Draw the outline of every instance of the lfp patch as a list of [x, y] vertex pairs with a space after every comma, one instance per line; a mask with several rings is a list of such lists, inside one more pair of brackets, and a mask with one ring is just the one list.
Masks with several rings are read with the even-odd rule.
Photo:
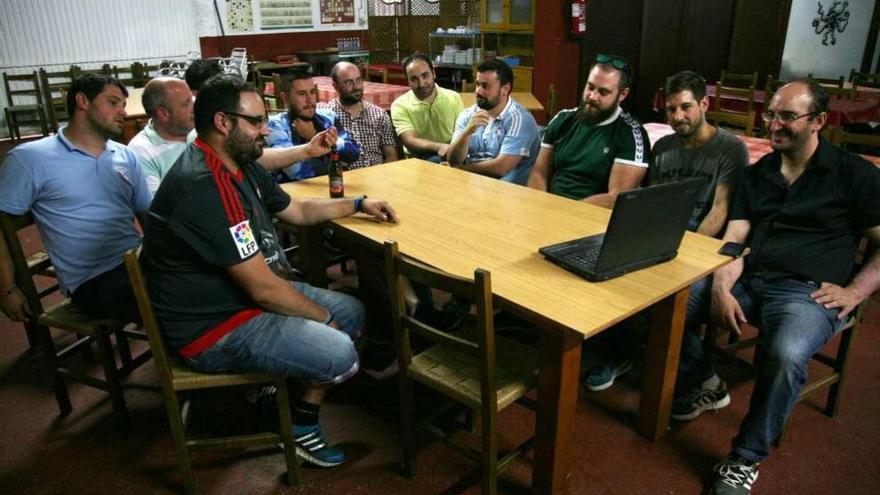
[[255, 238], [249, 225], [249, 221], [245, 220], [229, 229], [234, 241], [235, 245], [239, 252], [241, 258], [243, 259], [253, 254], [259, 249]]

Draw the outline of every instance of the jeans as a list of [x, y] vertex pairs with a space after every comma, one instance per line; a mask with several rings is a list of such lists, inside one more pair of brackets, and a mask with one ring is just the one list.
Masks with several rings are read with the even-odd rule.
[[357, 299], [349, 295], [315, 287], [299, 282], [293, 282], [294, 287], [308, 298], [332, 313], [341, 331], [314, 320], [266, 312], [249, 320], [199, 354], [185, 361], [196, 370], [210, 373], [252, 371], [278, 373], [288, 377], [302, 380], [313, 387], [341, 383], [358, 372], [359, 362], [353, 339], [358, 337], [364, 326], [366, 313], [363, 306]]
[[[805, 382], [809, 360], [846, 322], [837, 319], [839, 309], [827, 309], [813, 300], [809, 295], [820, 287], [816, 282], [785, 278], [767, 280], [757, 275], [744, 275], [734, 286], [731, 292], [741, 306], [748, 321], [756, 324], [760, 327], [761, 339], [756, 350], [758, 369], [748, 413], [741, 424], [739, 432], [732, 442], [734, 452], [754, 463], [768, 457], [770, 445], [780, 434]], [[711, 301], [711, 280], [707, 278], [695, 284], [691, 289], [682, 348], [677, 389], [680, 393], [699, 384], [715, 374], [711, 361], [704, 351], [699, 332], [700, 324], [708, 321]]]

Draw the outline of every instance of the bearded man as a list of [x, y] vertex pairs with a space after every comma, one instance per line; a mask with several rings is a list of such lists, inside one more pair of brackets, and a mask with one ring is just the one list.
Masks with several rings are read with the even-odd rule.
[[632, 77], [632, 69], [628, 62], [618, 56], [599, 54], [590, 71], [579, 108], [561, 110], [550, 122], [545, 132], [539, 155], [528, 182], [529, 187], [598, 205], [611, 208], [620, 192], [638, 187], [646, 173], [651, 159], [648, 135], [636, 119], [620, 108], [620, 104], [628, 95]]

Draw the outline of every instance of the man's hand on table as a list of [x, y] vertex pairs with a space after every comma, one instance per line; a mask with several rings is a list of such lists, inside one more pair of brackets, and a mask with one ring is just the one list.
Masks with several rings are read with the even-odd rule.
[[398, 223], [398, 218], [396, 212], [392, 206], [387, 201], [368, 198], [364, 198], [363, 202], [361, 206], [361, 211], [383, 222]]

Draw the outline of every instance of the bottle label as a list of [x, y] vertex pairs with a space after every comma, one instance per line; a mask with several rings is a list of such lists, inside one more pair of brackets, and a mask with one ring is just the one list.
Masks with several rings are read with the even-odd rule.
[[344, 183], [342, 177], [331, 177], [329, 180], [329, 188], [331, 196], [336, 197], [340, 197], [344, 195]]

